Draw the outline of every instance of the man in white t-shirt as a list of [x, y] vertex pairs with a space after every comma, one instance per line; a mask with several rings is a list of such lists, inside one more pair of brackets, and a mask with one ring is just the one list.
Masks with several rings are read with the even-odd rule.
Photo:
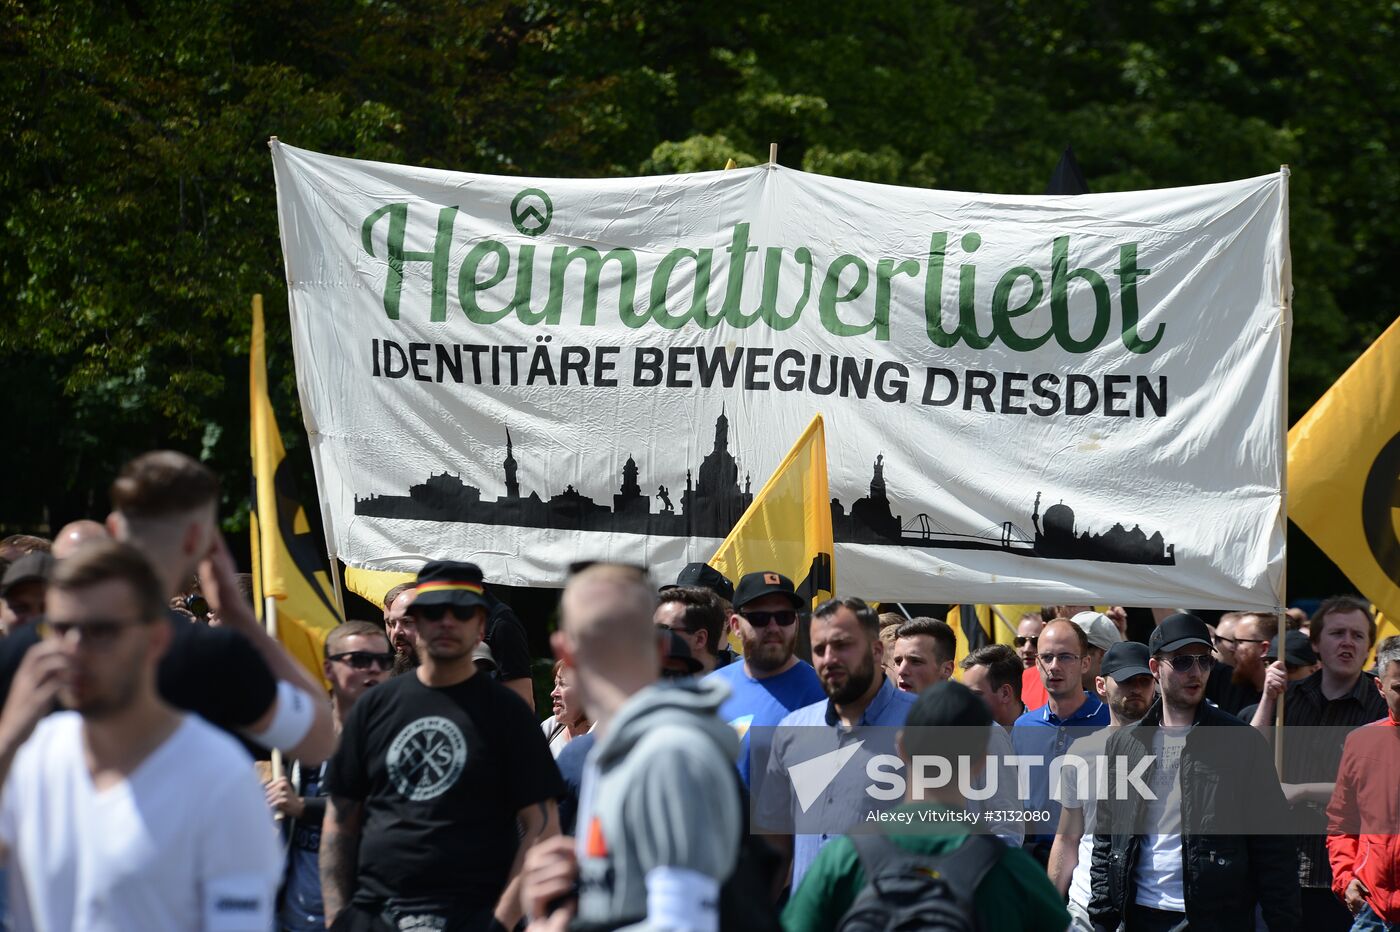
[[1098, 769], [1113, 729], [1142, 719], [1152, 704], [1155, 694], [1155, 683], [1149, 668], [1148, 646], [1138, 642], [1122, 641], [1111, 646], [1104, 655], [1099, 675], [1095, 679], [1095, 690], [1109, 707], [1110, 727], [1082, 737], [1069, 746], [1068, 755], [1086, 761], [1089, 765], [1081, 784], [1072, 770], [1064, 769], [1058, 795], [1052, 785], [1052, 796], [1062, 803], [1061, 818], [1049, 859], [1049, 876], [1062, 895], [1066, 894], [1075, 932], [1091, 932], [1092, 928], [1088, 913], [1095, 805], [1097, 800]]
[[[128, 544], [94, 543], [58, 565], [50, 584], [46, 636], [22, 660], [0, 719], [0, 842], [8, 865], [14, 929], [47, 932], [142, 929], [146, 932], [263, 932], [270, 927], [282, 858], [272, 821], [248, 756], [234, 739], [195, 716], [178, 712], [158, 697], [156, 667], [171, 637], [161, 583], [143, 555]], [[73, 711], [48, 715], [56, 698]]]

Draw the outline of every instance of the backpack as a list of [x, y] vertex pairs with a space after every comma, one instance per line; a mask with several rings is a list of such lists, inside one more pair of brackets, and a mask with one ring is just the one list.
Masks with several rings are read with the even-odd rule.
[[856, 848], [866, 879], [865, 886], [836, 926], [837, 932], [913, 932], [918, 929], [933, 932], [974, 932], [979, 926], [973, 907], [973, 895], [979, 884], [1001, 856], [1005, 844], [992, 835], [973, 835], [953, 850], [933, 858], [907, 852], [881, 833], [848, 836]]

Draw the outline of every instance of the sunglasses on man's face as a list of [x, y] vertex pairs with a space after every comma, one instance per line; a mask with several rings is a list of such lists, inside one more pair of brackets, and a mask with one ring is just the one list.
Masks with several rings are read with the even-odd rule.
[[1180, 655], [1164, 659], [1166, 663], [1175, 671], [1179, 673], [1189, 672], [1193, 666], [1198, 666], [1203, 673], [1209, 673], [1216, 664], [1216, 659], [1212, 654], [1207, 653], [1203, 654]]
[[771, 622], [775, 622], [784, 628], [796, 623], [798, 616], [797, 612], [792, 610], [781, 610], [779, 611], [749, 611], [739, 613], [756, 629], [763, 629]]
[[1015, 636], [1014, 641], [1015, 647], [1019, 649], [1029, 644], [1034, 649], [1038, 644], [1038, 636], [1033, 636], [1029, 637], [1023, 636]]
[[428, 606], [411, 606], [408, 613], [412, 620], [425, 620], [431, 622], [439, 622], [450, 614], [457, 620], [464, 622], [472, 620], [476, 613], [476, 609], [468, 609], [447, 605], [430, 605]]
[[385, 652], [351, 651], [332, 655], [328, 659], [332, 661], [345, 663], [353, 669], [361, 671], [376, 667], [383, 672], [392, 668], [394, 654]]

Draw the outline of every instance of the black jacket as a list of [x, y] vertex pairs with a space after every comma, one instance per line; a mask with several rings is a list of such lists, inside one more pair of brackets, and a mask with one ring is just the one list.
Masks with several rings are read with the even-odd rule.
[[[1294, 839], [1287, 834], [1245, 834], [1262, 826], [1284, 826], [1287, 818], [1284, 797], [1273, 766], [1270, 749], [1260, 733], [1234, 717], [1203, 702], [1196, 713], [1195, 725], [1187, 735], [1180, 764], [1183, 890], [1191, 930], [1253, 930], [1256, 904], [1262, 904], [1264, 918], [1271, 932], [1300, 928], [1301, 907]], [[1093, 850], [1089, 912], [1095, 926], [1115, 930], [1137, 895], [1135, 874], [1145, 835], [1152, 831], [1146, 823], [1147, 800], [1129, 792], [1126, 799], [1102, 801], [1098, 804]], [[1130, 773], [1153, 749], [1153, 737], [1163, 718], [1160, 699], [1140, 722], [1120, 729], [1110, 738], [1107, 747], [1108, 788], [1117, 788], [1120, 769]], [[1150, 784], [1152, 770], [1149, 766], [1141, 780]]]

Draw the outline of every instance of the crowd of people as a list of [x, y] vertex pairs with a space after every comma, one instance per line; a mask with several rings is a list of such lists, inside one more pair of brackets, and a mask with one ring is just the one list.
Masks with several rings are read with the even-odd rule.
[[[0, 541], [0, 832], [7, 922], [15, 929], [84, 930], [592, 930], [1124, 929], [1400, 929], [1400, 637], [1377, 641], [1371, 607], [1353, 596], [1328, 599], [1311, 617], [1254, 613], [1226, 612], [1213, 627], [1189, 611], [1157, 611], [1146, 642], [1130, 639], [1123, 607], [1049, 606], [1015, 620], [1015, 641], [958, 652], [958, 634], [944, 620], [886, 612], [844, 592], [813, 608], [779, 571], [750, 572], [735, 581], [700, 563], [659, 589], [643, 569], [608, 562], [575, 566], [563, 582], [547, 714], [536, 710], [526, 627], [472, 563], [436, 560], [384, 595], [382, 619], [347, 621], [326, 636], [322, 680], [301, 667], [255, 620], [248, 588], [218, 530], [219, 483], [204, 466], [184, 455], [160, 450], [133, 459], [113, 482], [108, 520], [74, 522], [49, 539], [19, 534]], [[886, 805], [798, 777], [814, 752], [862, 774], [887, 765], [912, 776]], [[931, 759], [960, 762], [971, 779], [915, 779]], [[1086, 779], [1061, 780], [1058, 759], [1083, 761]], [[1103, 792], [1139, 780], [1151, 793]]]

